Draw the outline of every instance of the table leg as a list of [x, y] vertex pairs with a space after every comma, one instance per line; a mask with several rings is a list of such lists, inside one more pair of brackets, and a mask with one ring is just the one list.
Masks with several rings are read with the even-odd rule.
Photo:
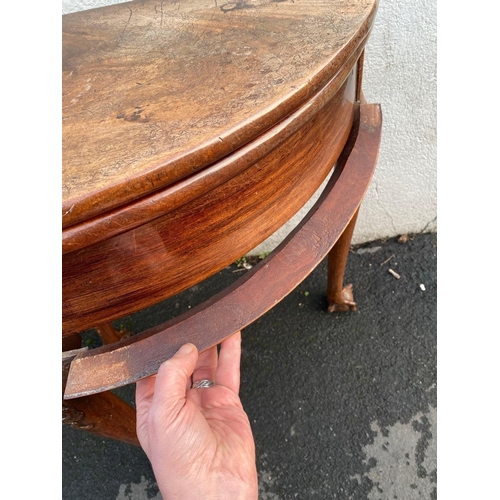
[[123, 339], [127, 338], [131, 335], [129, 331], [125, 330], [119, 331], [115, 329], [111, 323], [106, 323], [100, 325], [95, 328], [101, 339], [104, 344], [110, 344]]
[[351, 241], [359, 209], [358, 207], [351, 220], [334, 246], [328, 254], [328, 281], [327, 286], [328, 312], [333, 312], [356, 311], [356, 304], [354, 301], [352, 289], [354, 285], [350, 284], [343, 287], [343, 280]]
[[[110, 391], [74, 399], [70, 401], [62, 400], [62, 422], [75, 428], [93, 433], [100, 436], [139, 446], [139, 442], [136, 433], [136, 410]], [[63, 395], [71, 359], [63, 361], [62, 381]]]
[[[112, 392], [108, 391], [99, 394], [62, 402], [62, 422], [75, 428], [93, 433], [100, 436], [125, 442], [130, 444], [139, 445], [136, 433], [136, 414], [135, 410]], [[119, 332], [109, 323], [96, 328], [104, 343], [111, 343], [121, 339], [124, 332]], [[63, 351], [81, 348], [81, 339], [79, 333], [71, 336], [63, 338]], [[64, 392], [71, 358], [63, 361], [62, 383]]]

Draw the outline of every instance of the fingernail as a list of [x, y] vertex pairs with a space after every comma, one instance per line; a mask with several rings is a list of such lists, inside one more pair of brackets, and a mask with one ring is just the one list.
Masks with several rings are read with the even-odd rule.
[[195, 348], [195, 347], [193, 344], [189, 343], [184, 345], [178, 350], [177, 354], [183, 355], [187, 355], [193, 352]]

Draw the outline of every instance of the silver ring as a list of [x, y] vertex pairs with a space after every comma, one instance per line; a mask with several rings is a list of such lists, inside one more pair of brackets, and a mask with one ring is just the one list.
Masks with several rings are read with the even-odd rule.
[[201, 380], [194, 383], [193, 384], [192, 388], [198, 389], [203, 388], [208, 388], [215, 385], [215, 382], [211, 380], [208, 380], [204, 379], [206, 380]]

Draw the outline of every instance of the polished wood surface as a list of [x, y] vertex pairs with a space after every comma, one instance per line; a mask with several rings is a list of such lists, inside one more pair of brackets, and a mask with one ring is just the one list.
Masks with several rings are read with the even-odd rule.
[[[292, 145], [296, 139], [291, 137], [307, 125], [326, 105], [333, 106], [329, 101], [338, 93], [336, 101], [346, 92], [345, 81], [352, 71], [360, 52], [359, 48], [348, 57], [348, 63], [338, 72], [336, 76], [309, 101], [287, 118], [232, 154], [189, 177], [151, 195], [80, 224], [66, 228], [63, 232], [63, 253], [71, 252], [134, 228], [159, 217], [219, 186], [237, 176], [261, 160], [267, 161], [265, 157], [288, 140]], [[329, 123], [330, 127], [344, 129], [346, 125], [341, 116], [336, 116], [336, 123]], [[352, 106], [354, 99], [351, 88], [345, 96]]]
[[361, 105], [348, 142], [339, 160], [334, 173], [319, 200], [300, 224], [269, 256], [232, 285], [209, 300], [177, 318], [125, 340], [82, 353], [72, 363], [68, 379], [65, 397], [72, 398], [86, 396], [135, 382], [139, 379], [156, 373], [161, 363], [168, 359], [186, 342], [194, 343], [200, 352], [205, 350], [252, 323], [286, 296], [314, 269], [330, 250], [335, 260], [329, 292], [329, 298], [346, 310], [352, 307], [352, 297], [347, 300], [340, 293], [349, 243], [360, 203], [367, 189], [375, 168], [380, 142], [382, 118], [379, 105]]
[[286, 141], [261, 160], [207, 193], [157, 219], [132, 230], [88, 247], [65, 255], [63, 261], [63, 333], [68, 334], [110, 321], [144, 308], [182, 291], [223, 268], [243, 255], [273, 233], [301, 208], [321, 184], [331, 170], [347, 139], [352, 124], [355, 87], [354, 74], [323, 108]]
[[376, 9], [377, 0], [306, 0], [288, 1], [246, 0], [235, 2], [206, 0], [172, 1], [161, 2], [142, 0], [63, 16], [63, 226], [67, 227], [133, 201], [188, 176], [243, 146], [298, 109], [336, 76], [353, 52], [365, 43]]
[[257, 246], [293, 216], [315, 192], [331, 170], [349, 135], [360, 80], [360, 60], [377, 6], [377, 0], [309, 0], [274, 2], [255, 0], [233, 4], [196, 0], [158, 4], [145, 0], [63, 15], [63, 335], [69, 335], [123, 317], [167, 298], [208, 277]]

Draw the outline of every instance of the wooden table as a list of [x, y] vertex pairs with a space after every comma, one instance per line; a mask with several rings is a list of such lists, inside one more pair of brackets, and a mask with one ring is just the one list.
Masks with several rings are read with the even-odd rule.
[[[63, 389], [71, 365], [64, 405], [65, 422], [105, 436], [135, 443], [135, 413], [108, 390], [150, 374], [183, 343], [191, 340], [202, 350], [249, 324], [292, 290], [328, 253], [329, 267], [327, 292], [330, 311], [356, 309], [351, 286], [343, 287], [342, 279], [357, 212], [373, 172], [379, 147], [381, 121], [380, 106], [364, 104], [361, 89], [364, 48], [374, 20], [378, 0], [221, 0], [153, 1], [145, 0], [63, 15], [63, 234]], [[306, 203], [336, 166], [326, 191], [298, 228], [266, 259], [229, 290], [181, 318], [121, 341], [110, 322], [162, 301], [202, 281], [246, 254], [282, 226]], [[106, 346], [82, 353], [79, 332], [96, 327]], [[255, 300], [255, 287], [267, 283], [265, 298]], [[121, 414], [110, 424], [109, 414]]]

